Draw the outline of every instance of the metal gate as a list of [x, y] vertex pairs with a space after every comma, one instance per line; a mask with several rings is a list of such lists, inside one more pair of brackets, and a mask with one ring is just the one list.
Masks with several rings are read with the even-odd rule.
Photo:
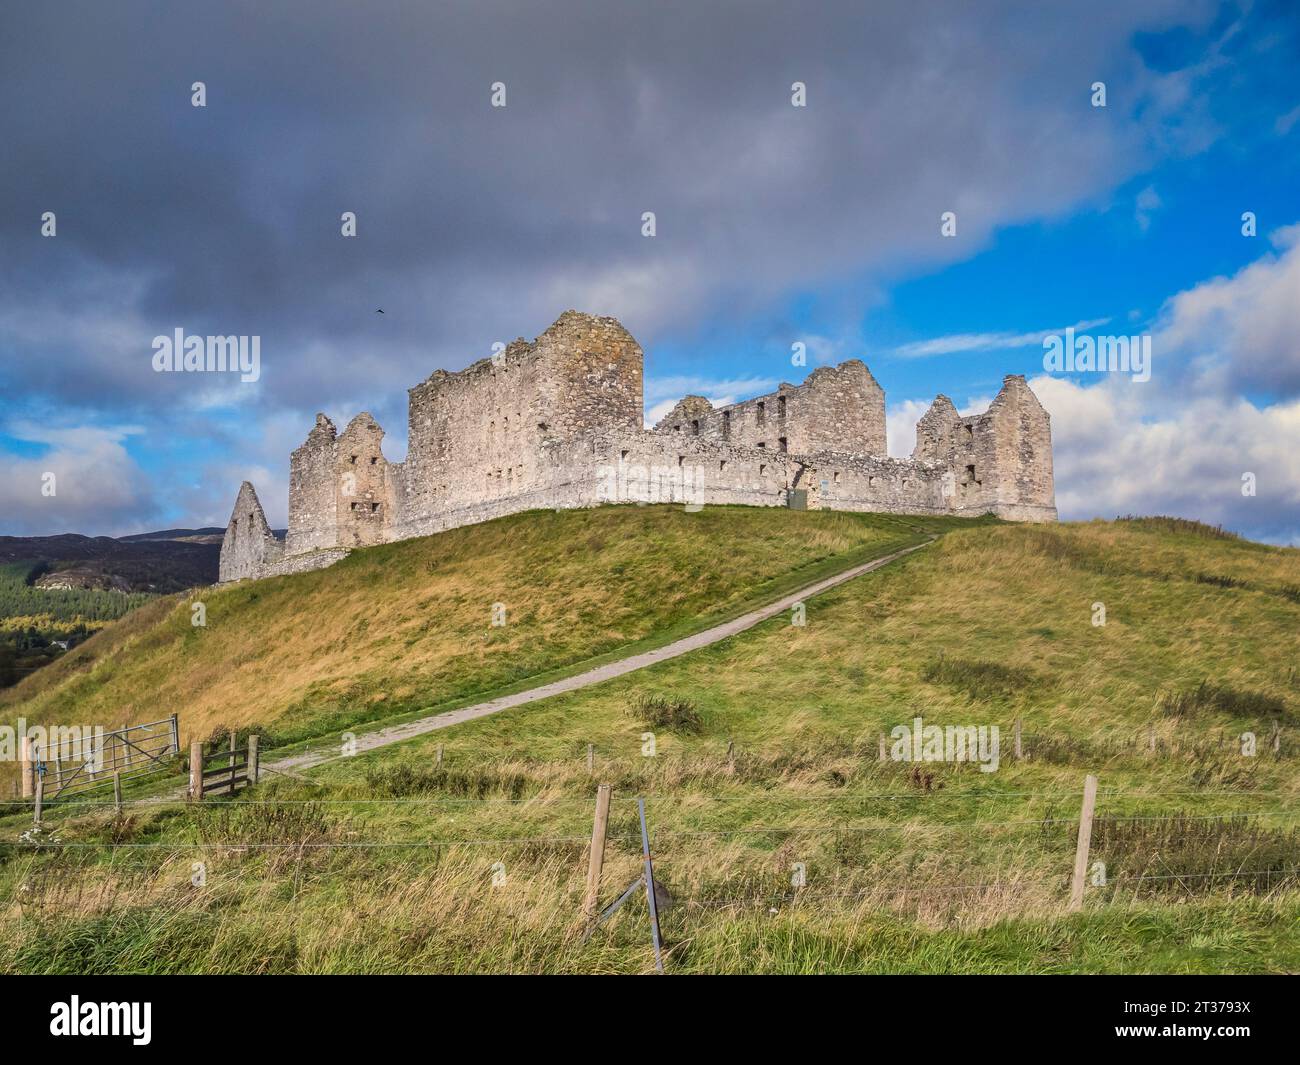
[[32, 745], [30, 767], [23, 775], [23, 796], [34, 794], [36, 777], [43, 777], [43, 802], [113, 786], [115, 775], [122, 783], [159, 773], [172, 771], [179, 744], [177, 715], [168, 718], [104, 732], [92, 744], [93, 749], [87, 753], [85, 741], [62, 733], [48, 738], [43, 746]]

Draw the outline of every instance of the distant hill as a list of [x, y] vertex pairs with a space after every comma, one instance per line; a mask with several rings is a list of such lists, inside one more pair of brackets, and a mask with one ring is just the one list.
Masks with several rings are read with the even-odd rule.
[[220, 543], [224, 535], [224, 528], [207, 527], [196, 529], [171, 529], [132, 535], [116, 538], [122, 543], [140, 543], [171, 540], [186, 542], [199, 542]]
[[222, 530], [208, 529], [171, 529], [119, 538], [66, 534], [44, 537], [0, 536], [0, 689], [38, 671], [99, 630], [157, 596], [216, 583]]
[[[69, 582], [62, 586], [110, 588], [123, 591], [165, 594], [217, 582], [220, 541], [224, 530], [207, 528], [166, 530], [116, 538], [66, 534], [44, 537], [0, 536], [0, 563], [22, 562], [47, 563], [46, 574], [68, 573]], [[51, 577], [46, 576], [42, 586], [50, 586]]]

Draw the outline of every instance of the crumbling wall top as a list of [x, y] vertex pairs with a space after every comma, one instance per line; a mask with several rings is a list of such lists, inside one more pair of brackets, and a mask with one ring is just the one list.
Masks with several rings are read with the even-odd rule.
[[697, 395], [687, 395], [677, 402], [671, 410], [657, 422], [653, 429], [657, 431], [665, 429], [686, 420], [692, 419], [713, 412], [714, 408], [711, 402], [705, 397]]

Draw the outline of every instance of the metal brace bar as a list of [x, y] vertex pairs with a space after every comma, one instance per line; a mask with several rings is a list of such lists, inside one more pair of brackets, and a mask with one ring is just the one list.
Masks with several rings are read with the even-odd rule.
[[640, 874], [615, 901], [603, 911], [599, 915], [585, 933], [583, 937], [584, 943], [588, 940], [597, 927], [609, 918], [631, 898], [634, 893], [644, 884], [644, 877]]

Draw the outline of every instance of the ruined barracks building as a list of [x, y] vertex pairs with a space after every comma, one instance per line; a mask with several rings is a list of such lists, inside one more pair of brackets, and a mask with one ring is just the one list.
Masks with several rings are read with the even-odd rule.
[[986, 413], [965, 417], [941, 394], [917, 425], [917, 443], [909, 460], [887, 458], [884, 391], [859, 359], [814, 370], [802, 384], [719, 409], [700, 396], [686, 396], [650, 431], [643, 426], [643, 351], [617, 320], [568, 311], [531, 344], [520, 337], [497, 355], [455, 373], [439, 370], [409, 391], [409, 455], [401, 464], [386, 461], [381, 449], [384, 431], [367, 412], [357, 415], [342, 432], [323, 414], [290, 459], [289, 524], [283, 542], [272, 533], [251, 483], [241, 485], [220, 553], [222, 582], [326, 567], [356, 547], [416, 537], [529, 509], [571, 508], [623, 502], [670, 502], [959, 515], [994, 514], [1017, 521], [1055, 521], [1050, 419], [1022, 376], [1009, 376]]

